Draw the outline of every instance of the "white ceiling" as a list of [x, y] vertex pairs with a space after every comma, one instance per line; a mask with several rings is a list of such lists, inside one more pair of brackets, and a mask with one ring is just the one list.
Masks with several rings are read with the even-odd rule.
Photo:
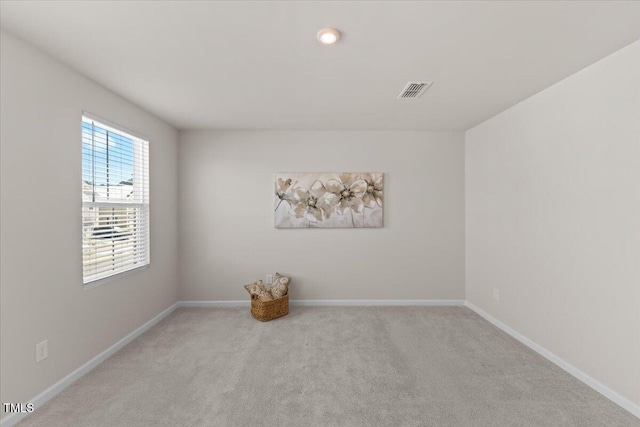
[[[581, 2], [470, 1], [466, 2], [349, 2], [345, 1], [235, 2], [178, 1], [132, 2], [2, 1], [0, 13], [2, 27], [35, 45], [89, 77], [179, 128], [274, 129], [348, 129], [465, 130], [640, 38], [640, 2], [589, 1]], [[409, 80], [434, 80], [433, 86], [418, 100], [399, 100], [395, 98]], [[316, 31], [329, 25], [339, 29], [344, 37], [331, 48], [316, 42]]]

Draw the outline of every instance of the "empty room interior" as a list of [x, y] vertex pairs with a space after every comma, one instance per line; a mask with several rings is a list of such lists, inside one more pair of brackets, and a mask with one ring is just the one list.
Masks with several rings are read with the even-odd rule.
[[640, 1], [28, 1], [0, 0], [0, 138], [1, 144], [0, 351], [0, 427], [295, 426], [640, 426]]

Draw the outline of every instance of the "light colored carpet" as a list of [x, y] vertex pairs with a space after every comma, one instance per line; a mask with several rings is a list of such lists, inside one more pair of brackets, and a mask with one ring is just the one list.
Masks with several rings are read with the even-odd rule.
[[19, 426], [88, 426], [382, 426], [640, 426], [640, 420], [463, 307], [293, 307], [288, 316], [264, 324], [253, 319], [246, 308], [181, 308], [25, 419]]

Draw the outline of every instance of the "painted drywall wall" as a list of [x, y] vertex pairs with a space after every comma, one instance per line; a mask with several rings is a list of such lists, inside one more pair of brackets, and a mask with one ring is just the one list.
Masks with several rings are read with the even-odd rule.
[[[466, 294], [469, 301], [637, 405], [640, 401], [640, 234], [640, 41], [625, 48], [466, 132]], [[499, 300], [492, 298], [494, 288], [498, 289]]]
[[[26, 402], [152, 318], [177, 300], [177, 130], [3, 31], [1, 35], [0, 79], [1, 89], [0, 117], [1, 181], [1, 402]], [[83, 290], [81, 257], [81, 116], [83, 109], [148, 137], [150, 141], [151, 266], [89, 290]], [[35, 344], [48, 339], [49, 357], [39, 363], [35, 363]]]
[[[464, 299], [464, 147], [462, 133], [410, 132], [256, 131], [181, 131], [179, 147], [179, 243], [181, 300], [248, 300], [248, 295], [242, 286], [276, 271], [293, 276], [290, 295], [294, 299]], [[366, 172], [385, 172], [384, 229], [274, 229], [274, 173], [279, 172], [338, 172], [343, 171]]]

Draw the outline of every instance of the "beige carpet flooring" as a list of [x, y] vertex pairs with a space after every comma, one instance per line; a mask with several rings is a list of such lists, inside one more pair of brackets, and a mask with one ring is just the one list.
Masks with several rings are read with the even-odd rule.
[[463, 307], [293, 307], [288, 316], [264, 324], [253, 319], [246, 308], [181, 308], [19, 423], [19, 427], [124, 426], [454, 426], [640, 426], [640, 420]]

